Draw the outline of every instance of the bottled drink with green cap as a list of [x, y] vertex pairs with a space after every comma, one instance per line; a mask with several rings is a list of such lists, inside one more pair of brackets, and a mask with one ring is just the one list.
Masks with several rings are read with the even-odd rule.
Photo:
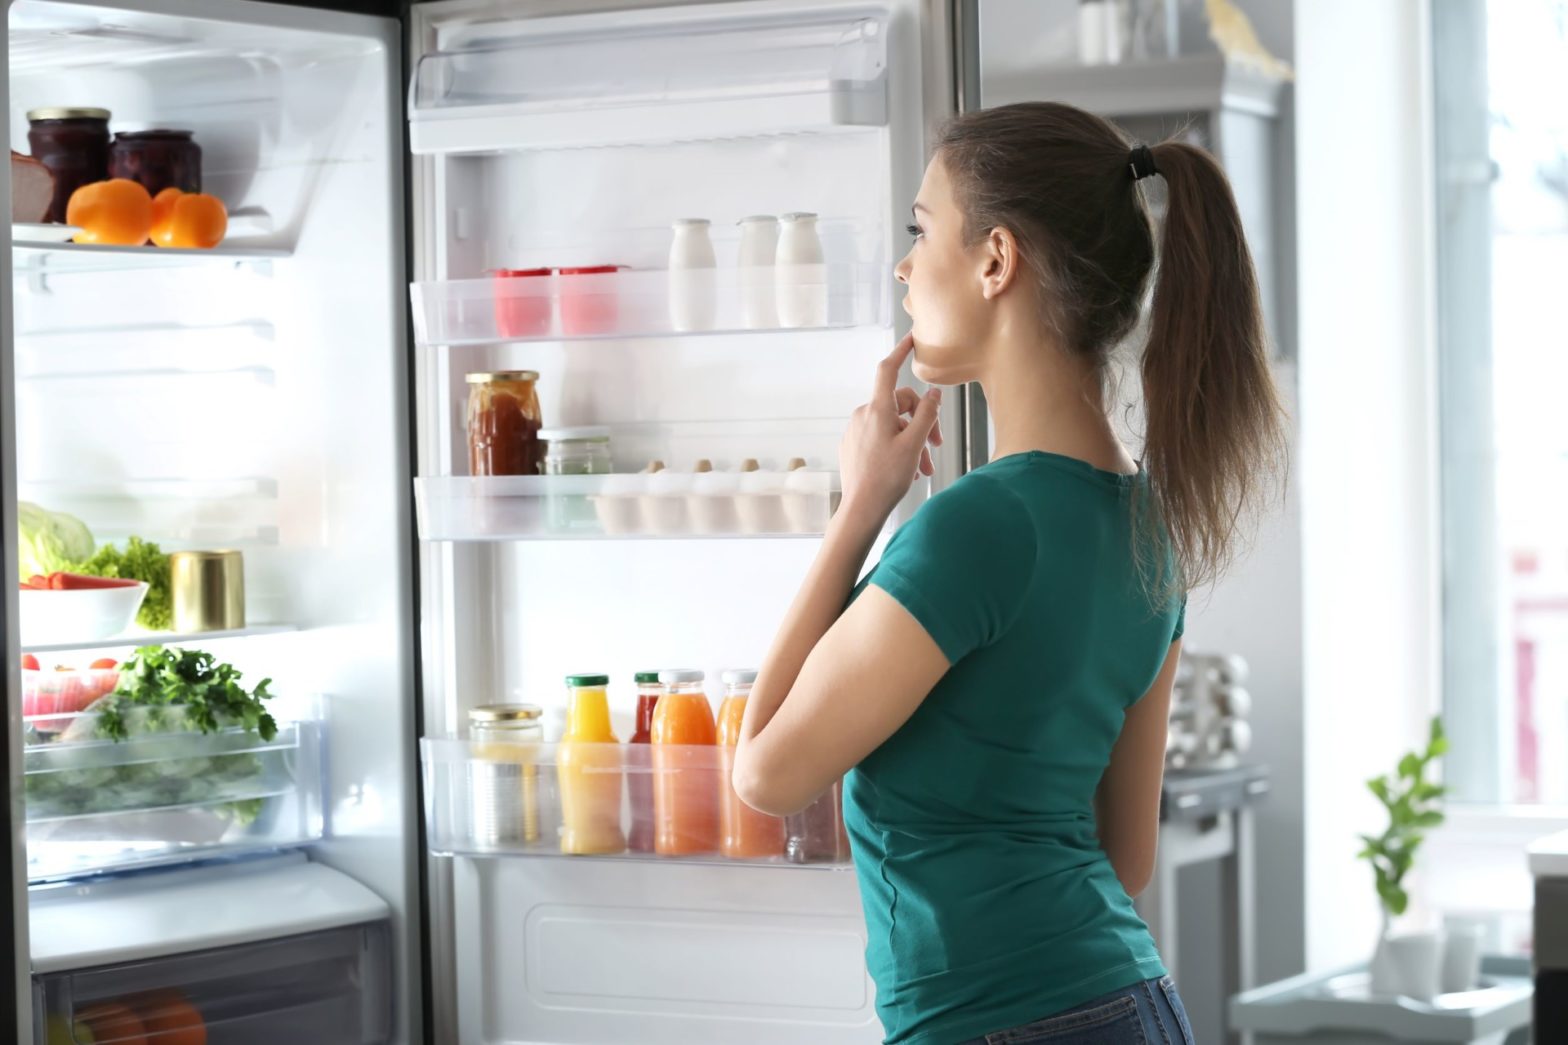
[[562, 822], [561, 852], [583, 855], [620, 853], [626, 848], [622, 826], [622, 773], [617, 739], [611, 729], [607, 689], [609, 676], [601, 674], [567, 675], [568, 699], [566, 728], [559, 745], [557, 758]]

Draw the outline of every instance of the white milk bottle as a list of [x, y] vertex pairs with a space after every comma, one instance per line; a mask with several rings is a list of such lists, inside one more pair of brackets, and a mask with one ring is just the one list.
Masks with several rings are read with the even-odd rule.
[[674, 232], [669, 255], [669, 303], [671, 324], [676, 331], [689, 332], [713, 329], [716, 309], [715, 256], [709, 233], [709, 220], [699, 218], [683, 218], [672, 223]]
[[820, 327], [827, 325], [828, 299], [823, 251], [816, 225], [817, 216], [811, 213], [795, 212], [782, 216], [775, 264], [777, 307], [780, 325], [787, 327]]
[[741, 234], [738, 261], [742, 325], [751, 329], [777, 328], [779, 322], [776, 304], [774, 267], [779, 236], [777, 219], [772, 215], [754, 215], [740, 219]]

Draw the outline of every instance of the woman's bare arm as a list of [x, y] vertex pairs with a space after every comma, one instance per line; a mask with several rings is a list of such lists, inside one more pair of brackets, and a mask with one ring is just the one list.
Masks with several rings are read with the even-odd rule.
[[1171, 645], [1165, 663], [1150, 690], [1126, 712], [1123, 728], [1113, 748], [1109, 764], [1095, 792], [1095, 810], [1100, 842], [1127, 894], [1134, 898], [1147, 887], [1153, 876], [1157, 847], [1159, 812], [1171, 696], [1181, 646], [1180, 639]]

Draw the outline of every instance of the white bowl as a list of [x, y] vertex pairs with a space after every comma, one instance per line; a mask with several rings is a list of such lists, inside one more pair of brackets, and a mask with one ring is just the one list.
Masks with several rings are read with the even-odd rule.
[[48, 645], [109, 639], [125, 631], [132, 625], [149, 587], [144, 581], [133, 586], [97, 589], [57, 591], [19, 590], [19, 607], [21, 642], [23, 646]]

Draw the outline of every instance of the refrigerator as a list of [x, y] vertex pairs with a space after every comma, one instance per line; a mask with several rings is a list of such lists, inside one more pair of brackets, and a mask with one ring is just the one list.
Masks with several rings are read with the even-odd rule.
[[[201, 149], [202, 189], [228, 206], [228, 236], [212, 249], [68, 244], [50, 229], [16, 226], [0, 289], [0, 567], [9, 816], [4, 972], [15, 992], [0, 1035], [26, 1041], [173, 1040], [199, 1022], [208, 1042], [877, 1042], [858, 891], [842, 849], [827, 860], [562, 851], [571, 790], [613, 777], [619, 826], [636, 814], [632, 783], [672, 779], [670, 766], [625, 742], [570, 780], [563, 746], [568, 674], [605, 674], [614, 736], [630, 739], [635, 672], [697, 668], [716, 707], [722, 670], [757, 666], [836, 504], [836, 446], [848, 414], [867, 395], [875, 363], [908, 328], [893, 275], [932, 131], [961, 101], [966, 5], [928, 0], [732, 0], [679, 4], [553, 0], [436, 0], [378, 14], [243, 0], [12, 0], [5, 106], [13, 151], [29, 153], [29, 111], [101, 106], [114, 133], [186, 128]], [[105, 638], [42, 624], [15, 554], [23, 503], [81, 519], [98, 547], [151, 539], [166, 551], [240, 551], [246, 618], [214, 631]], [[151, 642], [205, 651], [272, 689], [275, 736], [222, 721], [214, 732], [156, 723], [119, 741], [45, 719], [94, 715], [40, 697], [102, 677], [89, 664]], [[540, 422], [609, 453], [612, 474], [480, 475], [469, 401], [484, 378], [533, 371]], [[472, 708], [519, 701], [540, 707], [542, 737], [523, 765], [469, 740]], [[814, 230], [821, 252], [743, 268], [740, 242], [758, 229]], [[964, 469], [965, 440], [953, 437], [889, 526]], [[951, 396], [943, 421], [951, 435], [984, 418]], [[679, 234], [707, 236], [712, 267], [671, 248]], [[144, 1005], [187, 1021], [158, 1040]], [[526, 773], [527, 836], [513, 807]], [[697, 768], [720, 781], [717, 755]]]

